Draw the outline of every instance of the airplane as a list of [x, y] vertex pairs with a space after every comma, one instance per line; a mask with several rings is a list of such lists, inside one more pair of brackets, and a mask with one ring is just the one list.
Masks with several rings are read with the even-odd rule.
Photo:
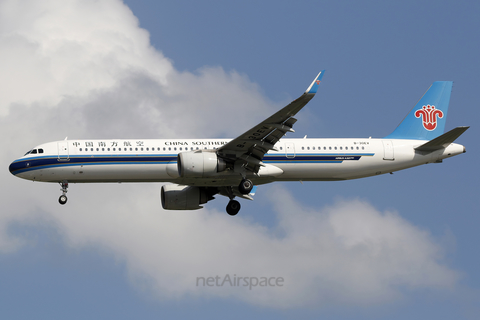
[[441, 162], [445, 159], [465, 152], [465, 146], [453, 142], [470, 127], [457, 127], [445, 133], [444, 132], [453, 81], [435, 81], [406, 117], [392, 133], [382, 139], [362, 138], [321, 139], [303, 138], [288, 139], [283, 136], [293, 131], [292, 127], [298, 121], [294, 117], [316, 94], [325, 71], [323, 69], [301, 96], [274, 114], [234, 139], [145, 139], [67, 140], [50, 142], [38, 145], [10, 164], [9, 169], [13, 175], [28, 180], [59, 183], [61, 187], [60, 205], [67, 202], [66, 194], [70, 183], [166, 182], [171, 184], [163, 185], [160, 192], [162, 207], [168, 210], [193, 210], [203, 208], [203, 204], [214, 199], [217, 194], [228, 197], [227, 214], [234, 216], [239, 212], [241, 206], [235, 197], [252, 200], [258, 185], [279, 181], [333, 181], [354, 179], [390, 173], [424, 164]]

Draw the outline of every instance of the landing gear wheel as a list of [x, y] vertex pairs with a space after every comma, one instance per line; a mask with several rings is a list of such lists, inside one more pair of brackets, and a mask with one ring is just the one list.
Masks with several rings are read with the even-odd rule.
[[58, 200], [61, 205], [62, 205], [66, 204], [67, 200], [67, 199], [66, 195], [62, 195], [58, 198], [60, 199]]
[[64, 180], [58, 183], [62, 186], [61, 187], [62, 195], [60, 196], [58, 202], [62, 205], [66, 204], [67, 200], [67, 198], [66, 194], [68, 191], [68, 181], [66, 180]]
[[239, 183], [238, 189], [241, 194], [249, 194], [251, 191], [253, 187], [253, 184], [251, 180], [247, 179], [243, 179], [240, 184]]
[[235, 200], [230, 200], [226, 208], [227, 213], [232, 216], [235, 216], [239, 211], [241, 207], [239, 202]]

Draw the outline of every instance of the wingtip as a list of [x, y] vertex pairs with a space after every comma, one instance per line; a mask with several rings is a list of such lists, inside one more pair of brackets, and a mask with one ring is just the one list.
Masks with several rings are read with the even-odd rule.
[[307, 89], [305, 92], [306, 93], [315, 94], [317, 91], [320, 83], [323, 77], [325, 70], [323, 70], [319, 72], [319, 73], [311, 84]]

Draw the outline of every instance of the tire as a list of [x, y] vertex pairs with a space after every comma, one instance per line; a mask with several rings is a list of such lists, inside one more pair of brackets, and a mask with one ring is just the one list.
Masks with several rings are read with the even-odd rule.
[[67, 199], [66, 195], [62, 195], [58, 198], [60, 199], [58, 200], [61, 205], [62, 205], [66, 204], [67, 200]]
[[240, 203], [238, 201], [234, 200], [230, 200], [226, 208], [227, 213], [231, 216], [235, 216], [239, 211], [241, 207]]
[[239, 183], [238, 189], [241, 194], [249, 194], [253, 188], [253, 184], [251, 180], [247, 179], [243, 179], [240, 184]]

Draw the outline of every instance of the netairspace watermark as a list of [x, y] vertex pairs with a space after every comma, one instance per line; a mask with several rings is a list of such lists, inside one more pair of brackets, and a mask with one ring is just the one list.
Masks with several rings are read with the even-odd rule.
[[196, 286], [221, 287], [225, 286], [236, 287], [249, 287], [249, 291], [250, 290], [255, 287], [283, 287], [284, 283], [284, 277], [237, 277], [236, 274], [232, 277], [228, 273], [223, 277], [218, 276], [212, 277], [196, 277]]

